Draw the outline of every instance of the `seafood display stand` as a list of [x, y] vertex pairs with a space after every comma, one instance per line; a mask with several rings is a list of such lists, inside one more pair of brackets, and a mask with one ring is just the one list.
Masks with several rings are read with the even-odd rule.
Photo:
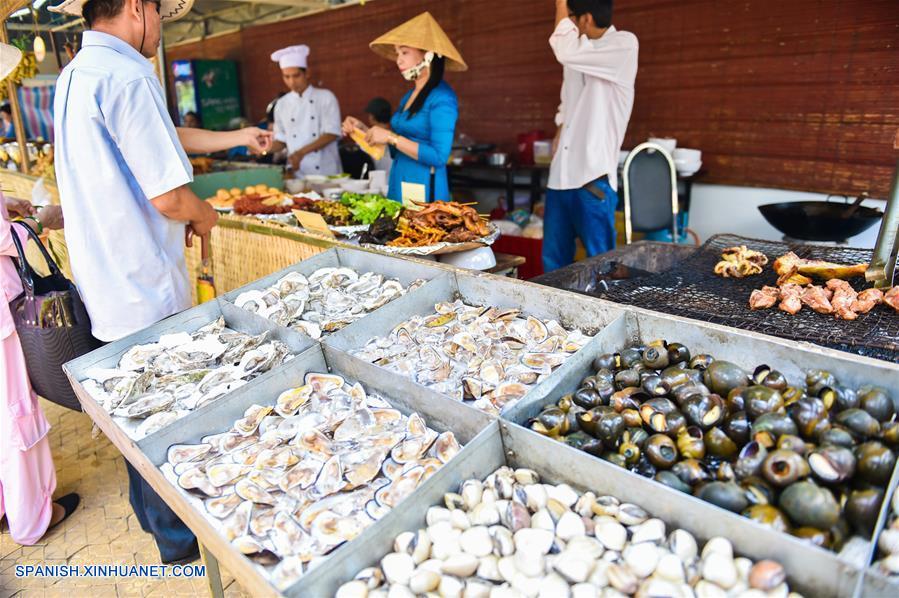
[[[776, 559], [784, 565], [791, 588], [810, 596], [899, 595], [899, 585], [869, 568], [877, 551], [873, 538], [855, 539], [839, 554], [819, 548], [611, 464], [525, 428], [522, 424], [547, 404], [575, 387], [597, 355], [629, 344], [662, 338], [680, 342], [736, 363], [774, 363], [790, 381], [803, 380], [806, 368], [826, 368], [846, 384], [874, 383], [894, 391], [899, 387], [899, 365], [744, 331], [630, 307], [530, 283], [339, 247], [173, 317], [67, 364], [65, 369], [86, 412], [199, 538], [213, 595], [222, 595], [216, 562], [221, 562], [246, 590], [254, 595], [329, 596], [361, 569], [376, 564], [390, 549], [397, 533], [422, 527], [427, 508], [443, 502], [444, 493], [456, 491], [461, 480], [485, 477], [503, 464], [534, 469], [546, 481], [612, 495], [645, 508], [670, 525], [685, 528], [702, 541], [720, 535], [730, 539], [736, 553], [755, 559]], [[170, 482], [160, 469], [172, 444], [197, 442], [205, 435], [224, 431], [253, 404], [272, 404], [282, 391], [301, 385], [307, 372], [333, 372], [383, 397], [402, 413], [419, 412], [436, 432], [452, 431], [464, 447], [399, 505], [333, 552], [289, 587], [277, 589], [261, 568], [239, 552], [201, 511], [203, 505]], [[473, 304], [517, 309], [539, 318], [556, 319], [565, 327], [577, 327], [594, 338], [515, 403], [506, 406], [497, 418], [414, 383], [410, 379], [348, 354], [414, 315], [432, 314], [435, 303], [457, 299]], [[268, 331], [295, 351], [297, 357], [139, 441], [133, 441], [81, 385], [92, 367], [114, 367], [123, 353], [134, 344], [151, 342], [168, 333], [195, 330], [221, 316], [232, 329], [253, 334]], [[399, 277], [404, 284], [419, 277], [429, 281], [318, 342], [237, 307], [230, 302], [246, 288], [266, 288], [290, 270], [308, 274], [320, 267], [339, 265]], [[897, 478], [895, 470], [881, 510], [875, 537], [884, 525]]]

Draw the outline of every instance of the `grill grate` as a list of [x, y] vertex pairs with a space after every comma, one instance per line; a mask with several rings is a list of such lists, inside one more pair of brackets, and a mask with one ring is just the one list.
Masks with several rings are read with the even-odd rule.
[[[838, 320], [833, 317], [817, 313], [805, 306], [798, 314], [792, 316], [774, 307], [767, 310], [751, 311], [747, 302], [752, 290], [776, 283], [777, 276], [772, 267], [774, 259], [789, 251], [794, 251], [800, 258], [817, 259], [846, 264], [869, 262], [872, 256], [871, 250], [765, 241], [727, 234], [712, 236], [703, 246], [669, 270], [652, 276], [620, 281], [592, 294], [611, 301], [798, 341], [807, 341], [839, 350], [899, 363], [899, 313], [883, 304], [853, 321]], [[742, 279], [724, 279], [714, 274], [713, 269], [723, 249], [741, 245], [763, 252], [770, 259], [762, 274]], [[850, 281], [858, 291], [864, 286], [863, 277]]]

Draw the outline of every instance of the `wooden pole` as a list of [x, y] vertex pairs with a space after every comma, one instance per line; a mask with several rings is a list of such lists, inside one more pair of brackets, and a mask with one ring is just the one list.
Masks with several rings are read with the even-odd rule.
[[[21, 159], [21, 164], [22, 172], [27, 175], [30, 174], [31, 166], [28, 153], [27, 140], [18, 97], [18, 87], [9, 77], [7, 82], [10, 102], [14, 126]], [[5, 21], [0, 28], [0, 42], [9, 43], [9, 38]]]

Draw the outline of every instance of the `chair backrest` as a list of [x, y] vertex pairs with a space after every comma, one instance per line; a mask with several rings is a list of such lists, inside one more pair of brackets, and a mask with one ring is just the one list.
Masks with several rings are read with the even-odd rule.
[[669, 153], [659, 145], [651, 143], [642, 143], [629, 153], [623, 168], [624, 207], [626, 242], [630, 244], [633, 231], [646, 232], [671, 227], [674, 239], [678, 239], [677, 226], [678, 200], [675, 165]]

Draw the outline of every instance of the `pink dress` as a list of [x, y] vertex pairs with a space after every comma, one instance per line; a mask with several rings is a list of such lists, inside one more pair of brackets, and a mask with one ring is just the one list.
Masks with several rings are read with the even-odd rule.
[[45, 534], [52, 516], [52, 496], [56, 486], [56, 476], [47, 435], [49, 425], [41, 410], [28, 378], [25, 360], [8, 305], [22, 290], [20, 281], [10, 256], [17, 255], [12, 239], [12, 234], [17, 234], [24, 244], [26, 235], [19, 227], [10, 225], [4, 197], [0, 192], [0, 518], [7, 517], [12, 538], [19, 544], [33, 545]]

